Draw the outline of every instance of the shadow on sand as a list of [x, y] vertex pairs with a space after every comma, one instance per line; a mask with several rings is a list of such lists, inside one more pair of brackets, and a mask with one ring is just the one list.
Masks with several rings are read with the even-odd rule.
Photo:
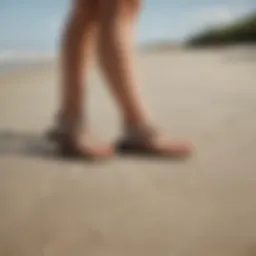
[[42, 134], [25, 133], [21, 132], [11, 131], [6, 130], [4, 131], [0, 131], [0, 156], [11, 155], [28, 156], [32, 157], [55, 158], [60, 158], [56, 149], [50, 142], [48, 142], [46, 137]]
[[70, 157], [64, 156], [60, 154], [56, 145], [48, 140], [46, 134], [39, 134], [23, 132], [12, 131], [6, 130], [0, 130], [0, 157], [7, 156], [14, 156], [34, 158], [42, 158], [47, 160], [51, 160], [64, 162], [68, 163], [83, 162], [86, 160], [86, 163], [96, 163], [92, 159], [84, 159], [75, 157]]

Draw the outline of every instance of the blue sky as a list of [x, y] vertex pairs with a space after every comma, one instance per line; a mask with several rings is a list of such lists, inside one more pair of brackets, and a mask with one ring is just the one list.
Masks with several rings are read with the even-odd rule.
[[[161, 40], [182, 40], [198, 30], [208, 26], [225, 24], [256, 8], [256, 0], [165, 0], [144, 0], [144, 8], [138, 24], [138, 42], [149, 42]], [[7, 50], [28, 51], [53, 51], [58, 45], [58, 39], [65, 16], [68, 10], [69, 0], [0, 0], [0, 53]]]

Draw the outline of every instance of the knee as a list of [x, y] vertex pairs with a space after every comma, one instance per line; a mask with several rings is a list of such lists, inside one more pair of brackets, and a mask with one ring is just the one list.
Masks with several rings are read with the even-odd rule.
[[99, 11], [98, 5], [98, 1], [94, 0], [73, 0], [73, 4], [72, 13], [75, 18], [76, 16], [76, 19], [85, 20], [93, 20], [97, 18]]
[[141, 6], [141, 0], [123, 0], [121, 1], [122, 3], [122, 8], [123, 12], [129, 16], [135, 16], [139, 13]]
[[125, 7], [133, 13], [137, 13], [140, 9], [141, 5], [141, 0], [123, 0]]
[[117, 16], [120, 18], [125, 18], [129, 17], [134, 16], [139, 12], [141, 5], [141, 0], [109, 0], [105, 1], [101, 1], [102, 9], [106, 16], [113, 18], [114, 18]]

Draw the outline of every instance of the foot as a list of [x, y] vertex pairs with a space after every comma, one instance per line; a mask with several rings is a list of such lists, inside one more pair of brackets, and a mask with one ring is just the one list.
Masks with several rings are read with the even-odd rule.
[[110, 159], [113, 155], [113, 149], [110, 147], [104, 147], [93, 144], [91, 141], [86, 134], [87, 133], [75, 132], [76, 133], [60, 128], [62, 127], [57, 127], [47, 132], [47, 136], [49, 140], [57, 144], [60, 151], [60, 154], [64, 157], [68, 157], [85, 159], [90, 160], [105, 160]]
[[184, 142], [176, 142], [167, 140], [165, 137], [159, 135], [155, 129], [149, 128], [145, 128], [138, 131], [129, 133], [122, 138], [117, 144], [116, 148], [118, 152], [126, 154], [134, 154], [154, 156], [170, 158], [180, 158], [189, 157], [192, 153], [193, 150], [191, 144]]

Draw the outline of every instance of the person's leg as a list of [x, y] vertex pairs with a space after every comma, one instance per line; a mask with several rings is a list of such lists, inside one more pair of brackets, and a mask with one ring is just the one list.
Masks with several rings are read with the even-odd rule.
[[101, 1], [100, 14], [101, 24], [99, 34], [99, 60], [108, 81], [111, 89], [121, 108], [126, 124], [132, 126], [144, 124], [149, 124], [149, 118], [140, 98], [136, 78], [134, 74], [133, 57], [133, 51], [132, 51], [134, 40], [133, 42], [135, 24], [141, 4], [139, 0], [110, 0], [106, 1]]
[[110, 87], [118, 102], [124, 118], [124, 122], [126, 133], [119, 146], [122, 149], [138, 149], [141, 151], [162, 155], [173, 156], [187, 155], [190, 151], [190, 147], [185, 143], [177, 143], [169, 142], [165, 139], [158, 139], [160, 138], [152, 127], [148, 114], [145, 109], [138, 91], [138, 87], [133, 68], [133, 53], [134, 27], [137, 16], [139, 12], [141, 0], [109, 0], [107, 1], [100, 1], [101, 5], [100, 17], [101, 21], [99, 38], [99, 55], [101, 64], [109, 82]]
[[62, 79], [61, 84], [61, 107], [59, 115], [58, 127], [50, 134], [52, 138], [55, 138], [62, 150], [66, 151], [71, 154], [82, 156], [103, 157], [107, 157], [113, 152], [108, 148], [103, 148], [92, 145], [89, 141], [87, 134], [87, 129], [86, 124], [83, 124], [83, 89], [87, 79], [90, 59], [93, 48], [92, 47], [94, 43], [94, 33], [98, 23], [99, 17], [99, 11], [97, 1], [93, 0], [73, 0], [73, 9], [72, 9], [65, 29], [62, 43], [61, 76]]
[[62, 94], [61, 105], [63, 119], [70, 124], [80, 124], [83, 114], [83, 89], [86, 82], [91, 51], [91, 47], [93, 43], [94, 37], [93, 32], [94, 32], [97, 20], [97, 11], [91, 3], [91, 0], [73, 0], [73, 8], [70, 13], [63, 37], [61, 52], [61, 69], [62, 74], [61, 89]]

